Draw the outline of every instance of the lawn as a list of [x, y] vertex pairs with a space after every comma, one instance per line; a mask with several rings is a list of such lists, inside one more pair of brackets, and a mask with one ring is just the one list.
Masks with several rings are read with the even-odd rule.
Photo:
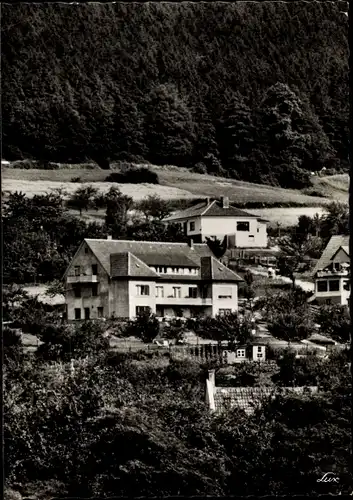
[[[158, 174], [160, 181], [160, 185], [143, 184], [139, 185], [123, 184], [116, 184], [124, 194], [128, 194], [135, 199], [140, 199], [154, 193], [165, 199], [204, 197], [213, 197], [228, 196], [230, 200], [238, 203], [255, 202], [278, 203], [294, 203], [305, 206], [319, 206], [330, 200], [320, 197], [308, 196], [297, 190], [290, 190], [271, 186], [256, 184], [203, 174], [199, 174], [191, 172], [185, 168], [151, 166], [150, 168]], [[31, 195], [44, 193], [58, 187], [64, 187], [70, 194], [83, 184], [88, 183], [94, 183], [96, 187], [102, 191], [108, 190], [111, 184], [103, 181], [109, 175], [109, 171], [98, 169], [79, 169], [41, 170], [37, 169], [27, 170], [7, 168], [2, 168], [3, 183], [2, 190], [7, 191], [22, 191]], [[81, 183], [71, 182], [71, 178], [81, 178]], [[113, 163], [112, 170], [116, 169]]]

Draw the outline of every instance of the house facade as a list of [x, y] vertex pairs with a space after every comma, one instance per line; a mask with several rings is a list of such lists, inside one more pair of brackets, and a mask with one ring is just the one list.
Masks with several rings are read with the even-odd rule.
[[177, 224], [181, 225], [186, 235], [198, 242], [204, 242], [208, 238], [218, 239], [222, 241], [226, 236], [227, 244], [227, 248], [267, 248], [267, 222], [256, 215], [251, 214], [230, 205], [228, 197], [222, 197], [220, 201], [216, 200], [212, 201], [209, 199], [185, 210], [177, 212], [163, 220], [167, 224]]
[[147, 309], [161, 317], [182, 317], [213, 316], [235, 312], [238, 308], [238, 284], [242, 279], [216, 259], [206, 244], [153, 242], [94, 239], [84, 239], [65, 273], [67, 320], [93, 319], [115, 317], [132, 319]]
[[315, 283], [315, 294], [310, 298], [310, 302], [332, 304], [349, 305], [350, 295], [350, 267], [349, 244], [349, 236], [341, 236], [332, 236], [321, 257], [315, 267], [313, 272]]

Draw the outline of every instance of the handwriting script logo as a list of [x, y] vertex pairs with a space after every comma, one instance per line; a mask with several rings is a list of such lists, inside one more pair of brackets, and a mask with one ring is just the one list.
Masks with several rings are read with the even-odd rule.
[[328, 472], [324, 474], [322, 478], [317, 480], [317, 482], [330, 483], [337, 483], [339, 482], [339, 478], [334, 476], [334, 473], [332, 472]]

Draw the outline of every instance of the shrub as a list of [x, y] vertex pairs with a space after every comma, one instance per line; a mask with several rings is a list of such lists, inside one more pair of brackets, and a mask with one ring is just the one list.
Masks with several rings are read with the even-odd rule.
[[203, 174], [207, 174], [207, 169], [206, 165], [202, 162], [198, 162], [193, 168], [193, 171], [196, 173]]
[[106, 182], [125, 183], [140, 184], [138, 183], [159, 184], [159, 180], [158, 175], [154, 172], [144, 167], [138, 168], [130, 168], [124, 171], [114, 172], [107, 176], [105, 180]]
[[73, 177], [72, 179], [71, 177], [71, 182], [78, 183], [82, 182], [81, 179], [81, 177]]

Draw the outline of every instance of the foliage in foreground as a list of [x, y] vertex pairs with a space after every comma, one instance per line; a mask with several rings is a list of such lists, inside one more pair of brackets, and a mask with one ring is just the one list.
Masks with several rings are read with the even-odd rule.
[[[310, 398], [303, 396], [282, 396], [267, 405], [261, 413], [248, 417], [238, 409], [213, 417], [204, 405], [204, 388], [205, 372], [201, 366], [188, 362], [169, 361], [166, 357], [157, 357], [144, 361], [110, 354], [106, 357], [89, 357], [72, 364], [60, 363], [50, 364], [24, 358], [21, 364], [5, 366], [4, 380], [5, 446], [5, 472], [8, 486], [27, 496], [30, 490], [52, 487], [52, 495], [65, 494], [70, 496], [161, 495], [231, 495], [236, 486], [239, 495], [345, 493], [351, 491], [349, 450], [351, 445], [350, 377], [346, 359], [339, 363], [335, 359], [319, 369], [320, 374], [326, 374], [327, 386], [323, 394]], [[327, 471], [332, 471], [340, 478], [339, 484], [322, 485], [316, 481]]]

